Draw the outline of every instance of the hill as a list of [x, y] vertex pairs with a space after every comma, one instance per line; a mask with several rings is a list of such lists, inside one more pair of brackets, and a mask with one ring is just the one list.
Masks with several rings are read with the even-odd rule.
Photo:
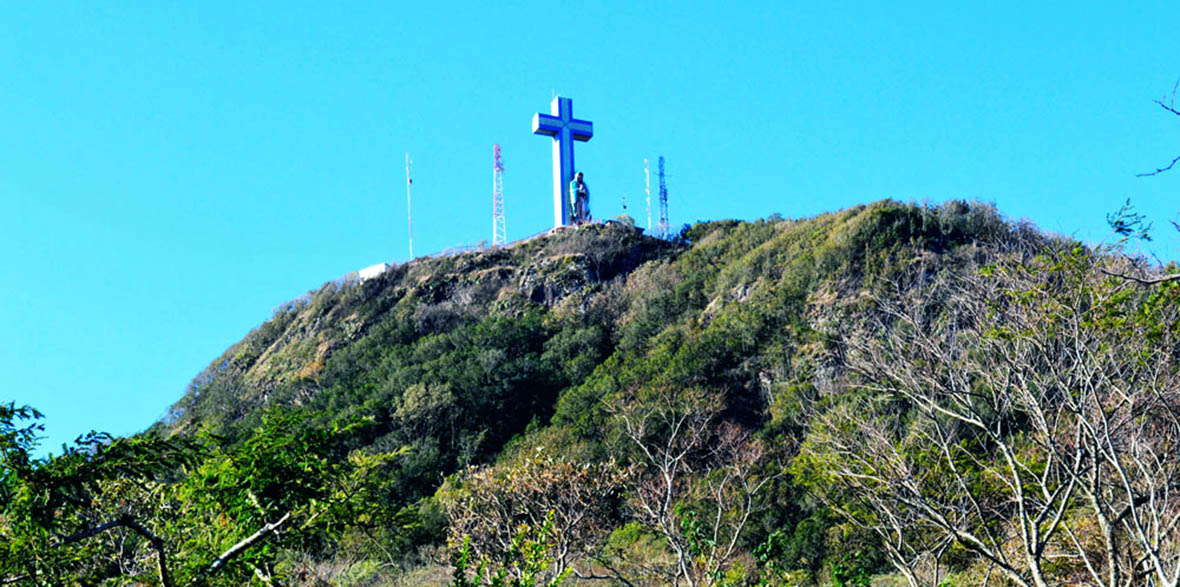
[[[21, 506], [50, 518], [42, 544], [57, 553], [66, 542], [89, 549], [55, 562], [58, 576], [169, 579], [150, 563], [172, 556], [173, 575], [226, 583], [249, 580], [345, 584], [518, 581], [604, 581], [610, 584], [861, 584], [869, 580], [972, 584], [994, 574], [1019, 585], [1148, 575], [1176, 568], [1174, 526], [1134, 533], [1132, 510], [1147, 496], [1164, 505], [1151, 515], [1177, 521], [1170, 495], [1176, 463], [1165, 447], [1175, 397], [1175, 287], [1142, 288], [1109, 274], [1131, 271], [1135, 261], [1004, 221], [992, 207], [956, 201], [934, 207], [883, 201], [813, 218], [699, 222], [671, 241], [652, 239], [625, 222], [574, 227], [505, 248], [418, 259], [371, 279], [335, 281], [283, 307], [199, 374], [165, 419], [139, 438], [106, 440], [29, 471], [59, 471], [61, 493], [85, 494], [92, 504], [61, 514], [69, 496]], [[61, 534], [87, 533], [105, 519], [134, 521], [106, 528], [122, 537], [117, 568], [84, 562], [111, 555], [99, 541], [62, 541]], [[1098, 433], [1094, 418], [1115, 418], [1119, 432]], [[1111, 388], [1127, 399], [1111, 412]], [[48, 561], [28, 576], [52, 577]], [[8, 413], [10, 435], [23, 416]]]
[[[554, 349], [542, 360], [553, 326], [545, 324], [553, 309], [572, 296], [584, 298], [649, 261], [670, 255], [682, 246], [643, 236], [632, 227], [616, 223], [585, 227], [535, 239], [507, 248], [423, 258], [393, 267], [376, 279], [335, 281], [279, 309], [272, 318], [224, 353], [196, 378], [162, 424], [173, 433], [202, 428], [224, 432], [254, 425], [264, 406], [321, 406], [335, 411], [372, 411], [376, 405], [394, 403], [413, 383], [446, 382], [472, 401], [493, 402], [528, 398], [531, 408], [518, 414], [526, 421], [511, 423], [504, 433], [515, 434], [534, 415], [544, 416], [544, 404], [551, 410], [557, 391], [569, 384]], [[490, 394], [486, 386], [496, 381], [497, 394]], [[521, 371], [509, 374], [496, 371], [516, 367]]]
[[[755, 223], [726, 221], [697, 224], [676, 243], [655, 239], [621, 223], [584, 226], [537, 238], [514, 247], [418, 259], [365, 282], [338, 280], [286, 305], [198, 375], [161, 424], [171, 432], [190, 432], [200, 427], [222, 433], [256, 424], [263, 407], [315, 405], [341, 411], [364, 403], [392, 403], [414, 383], [437, 379], [451, 386], [485, 387], [491, 382], [518, 381], [531, 390], [527, 415], [548, 419], [561, 390], [579, 387], [605, 360], [633, 362], [652, 339], [675, 325], [705, 331], [715, 317], [756, 298], [760, 315], [771, 297], [794, 297], [773, 302], [778, 313], [797, 311], [822, 282], [872, 279], [899, 256], [924, 248], [941, 253], [964, 242], [985, 243], [1007, 235], [1009, 229], [991, 210], [963, 205], [958, 215], [885, 202], [804, 221], [771, 220]], [[468, 373], [502, 366], [506, 360], [527, 362], [527, 374], [486, 373], [482, 378], [464, 380], [457, 373], [423, 374], [421, 364]], [[759, 324], [759, 332], [775, 326]]]

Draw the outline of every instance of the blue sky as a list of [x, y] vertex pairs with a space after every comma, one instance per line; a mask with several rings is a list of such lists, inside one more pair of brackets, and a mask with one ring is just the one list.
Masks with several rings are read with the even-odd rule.
[[195, 374], [283, 303], [359, 267], [407, 258], [404, 155], [414, 157], [415, 253], [424, 254], [490, 239], [491, 145], [502, 144], [507, 231], [511, 240], [545, 230], [551, 218], [549, 138], [530, 134], [531, 114], [547, 110], [553, 92], [573, 98], [575, 115], [595, 123], [595, 138], [577, 146], [577, 166], [585, 171], [596, 217], [620, 215], [624, 193], [634, 217], [643, 220], [643, 158], [667, 157], [672, 225], [704, 219], [808, 216], [882, 198], [927, 201], [963, 198], [993, 202], [1010, 218], [1027, 218], [1044, 229], [1097, 242], [1107, 237], [1104, 216], [1128, 197], [1158, 225], [1154, 251], [1174, 258], [1178, 239], [1163, 227], [1180, 212], [1180, 171], [1148, 179], [1134, 177], [1180, 156], [1180, 119], [1151, 103], [1180, 80], [1180, 40], [1175, 3], [990, 2], [964, 8], [948, 2], [588, 3], [284, 3], [9, 3], [0, 18], [0, 239], [7, 254], [0, 278], [0, 400], [32, 404], [47, 414], [49, 448], [91, 429], [133, 434], [161, 416]]

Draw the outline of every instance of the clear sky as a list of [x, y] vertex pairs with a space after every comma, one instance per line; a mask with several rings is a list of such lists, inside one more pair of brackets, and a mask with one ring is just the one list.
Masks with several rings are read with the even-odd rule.
[[195, 374], [283, 303], [357, 268], [407, 258], [404, 156], [410, 151], [414, 165], [414, 248], [419, 255], [491, 239], [491, 145], [502, 144], [508, 237], [521, 238], [548, 228], [552, 219], [550, 138], [531, 135], [530, 116], [547, 108], [554, 92], [573, 99], [575, 116], [594, 121], [595, 137], [576, 149], [598, 218], [622, 214], [622, 197], [643, 226], [643, 158], [667, 157], [671, 224], [707, 219], [806, 216], [883, 198], [936, 202], [955, 197], [994, 202], [1006, 216], [1093, 242], [1107, 237], [1104, 216], [1128, 197], [1157, 223], [1156, 252], [1175, 258], [1177, 238], [1164, 228], [1180, 209], [1180, 170], [1148, 179], [1134, 177], [1180, 156], [1180, 119], [1152, 104], [1180, 79], [1180, 11], [1175, 3], [989, 2], [839, 2], [367, 3], [285, 2], [12, 2], [0, 17], [0, 233], [6, 261], [0, 274], [0, 400], [32, 404], [46, 413], [50, 448], [90, 429], [133, 434], [161, 416]]

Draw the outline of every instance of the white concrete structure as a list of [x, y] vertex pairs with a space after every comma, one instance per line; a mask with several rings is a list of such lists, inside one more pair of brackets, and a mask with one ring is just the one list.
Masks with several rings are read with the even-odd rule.
[[559, 227], [571, 223], [570, 205], [567, 190], [576, 170], [574, 163], [574, 141], [588, 141], [593, 135], [593, 127], [590, 121], [576, 119], [572, 118], [572, 100], [558, 96], [554, 98], [551, 104], [551, 116], [540, 113], [534, 115], [532, 125], [534, 134], [543, 134], [553, 137], [554, 226]]
[[384, 263], [379, 264], [370, 266], [362, 269], [357, 272], [359, 280], [363, 282], [369, 279], [382, 275], [391, 265]]

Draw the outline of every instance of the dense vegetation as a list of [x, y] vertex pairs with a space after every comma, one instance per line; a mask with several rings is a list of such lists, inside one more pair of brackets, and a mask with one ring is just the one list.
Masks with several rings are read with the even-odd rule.
[[989, 206], [954, 202], [931, 208], [886, 201], [809, 219], [699, 222], [671, 242], [648, 238], [624, 222], [573, 228], [507, 248], [416, 260], [368, 281], [341, 280], [287, 305], [199, 374], [166, 419], [136, 438], [88, 437], [59, 458], [33, 460], [38, 414], [14, 405], [0, 411], [0, 582], [208, 584], [275, 583], [517, 585], [587, 582], [610, 584], [867, 584], [871, 577], [906, 584], [1176, 584], [1180, 566], [1176, 437], [1180, 439], [1179, 290], [1173, 282], [1145, 285], [1118, 276], [1143, 271], [1137, 261], [1006, 222]]

